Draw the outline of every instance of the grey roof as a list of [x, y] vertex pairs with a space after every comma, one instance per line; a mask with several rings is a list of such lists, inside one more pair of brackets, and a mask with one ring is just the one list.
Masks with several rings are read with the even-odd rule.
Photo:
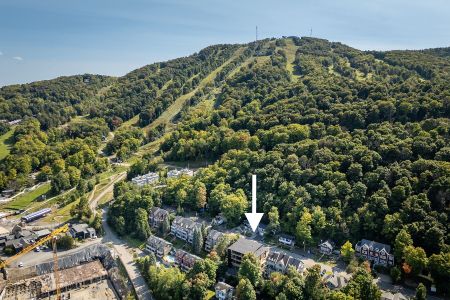
[[48, 229], [44, 229], [42, 230], [36, 231], [35, 233], [38, 237], [38, 238], [46, 236], [50, 234], [52, 232]]
[[212, 229], [212, 231], [211, 229], [207, 236], [207, 239], [211, 239], [216, 240], [220, 238], [224, 235], [222, 232]]
[[158, 216], [161, 215], [168, 215], [169, 213], [168, 211], [159, 207], [152, 207], [150, 211], [150, 215]]
[[202, 224], [194, 221], [192, 219], [179, 216], [176, 216], [172, 224], [173, 225], [174, 225], [188, 229], [192, 229], [196, 228], [201, 229]]
[[261, 243], [241, 237], [235, 243], [231, 245], [228, 249], [236, 252], [244, 254], [251, 253], [255, 254], [258, 258], [263, 252], [267, 251], [267, 248], [262, 245]]
[[291, 266], [298, 270], [299, 268], [303, 268], [304, 263], [300, 260], [291, 256], [286, 253], [282, 252], [269, 252], [269, 254], [267, 258], [267, 260], [273, 261], [277, 264], [280, 264], [286, 267]]
[[290, 258], [290, 256], [283, 252], [270, 252], [267, 258], [269, 260], [273, 261], [278, 264], [280, 264], [286, 266]]
[[390, 245], [385, 244], [377, 242], [364, 239], [358, 242], [358, 243], [361, 247], [365, 245], [371, 250], [376, 250], [380, 251], [384, 248], [388, 254], [389, 253], [390, 253], [391, 248]]
[[163, 239], [153, 235], [151, 235], [147, 240], [147, 244], [160, 245], [166, 246], [170, 246], [173, 245], [169, 242]]
[[176, 256], [182, 256], [183, 260], [186, 257], [196, 260], [201, 260], [201, 258], [200, 257], [190, 253], [181, 249], [177, 249], [176, 252]]
[[226, 291], [234, 288], [230, 285], [224, 282], [219, 282], [215, 285], [215, 289], [218, 290], [226, 290]]
[[302, 268], [303, 270], [304, 264], [301, 260], [297, 258], [291, 257], [288, 262], [288, 266], [291, 266], [298, 270], [300, 268]]
[[80, 224], [76, 224], [72, 225], [72, 230], [76, 232], [76, 233], [81, 232], [85, 232], [89, 226], [87, 225], [89, 224], [81, 223]]
[[334, 247], [334, 243], [328, 240], [325, 240], [327, 241], [321, 243], [319, 246], [323, 246], [329, 248], [329, 249], [333, 249]]

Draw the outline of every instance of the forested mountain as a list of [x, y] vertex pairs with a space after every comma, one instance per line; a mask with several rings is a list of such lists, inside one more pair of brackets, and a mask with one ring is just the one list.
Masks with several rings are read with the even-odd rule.
[[[75, 175], [90, 176], [103, 169], [105, 162], [92, 157], [106, 131], [120, 128], [105, 148], [107, 154], [117, 153], [119, 157], [127, 158], [147, 141], [161, 140], [158, 152], [148, 154], [131, 168], [129, 177], [156, 169], [155, 155], [169, 161], [208, 161], [213, 163], [202, 169], [192, 178], [168, 179], [167, 186], [158, 190], [146, 189], [139, 191], [125, 184], [115, 188], [116, 200], [110, 210], [110, 216], [118, 221], [112, 224], [119, 233], [134, 232], [139, 236], [137, 213], [162, 203], [183, 210], [197, 210], [207, 204], [209, 214], [223, 213], [231, 224], [238, 223], [249, 206], [251, 174], [257, 174], [259, 207], [265, 214], [264, 222], [274, 227], [273, 216], [279, 215], [280, 231], [296, 235], [299, 244], [314, 245], [320, 240], [330, 239], [341, 245], [348, 240], [354, 243], [363, 238], [391, 244], [395, 250], [399, 264], [405, 259], [399, 246], [402, 238], [416, 251], [425, 253], [425, 263], [415, 265], [409, 272], [420, 273], [427, 266], [444, 291], [449, 269], [440, 267], [449, 256], [450, 164], [450, 47], [417, 51], [361, 51], [342, 44], [320, 39], [291, 37], [279, 39], [268, 39], [244, 45], [216, 45], [184, 58], [148, 65], [119, 78], [86, 75], [62, 78], [38, 83], [5, 87], [0, 90], [0, 117], [9, 120], [28, 117], [38, 119], [40, 124], [30, 120], [15, 129], [13, 150], [0, 164], [0, 187], [5, 188], [17, 182], [16, 178], [45, 168], [47, 177], [56, 178], [70, 168]], [[85, 124], [60, 126], [76, 115], [85, 115]], [[66, 185], [53, 179], [55, 188], [73, 186], [68, 174]], [[152, 122], [167, 113], [172, 117], [152, 127]], [[120, 124], [134, 117], [137, 121], [133, 129]], [[31, 144], [39, 155], [32, 157], [27, 149]], [[75, 139], [86, 144], [77, 149]], [[67, 143], [71, 150], [63, 151]]]
[[[416, 246], [422, 247], [430, 254], [449, 249], [448, 222], [450, 198], [450, 150], [449, 146], [450, 112], [450, 61], [444, 54], [446, 50], [370, 52], [363, 52], [338, 43], [308, 38], [294, 38], [259, 42], [264, 45], [272, 45], [271, 52], [254, 58], [223, 84], [213, 111], [189, 113], [177, 128], [162, 144], [166, 160], [196, 160], [204, 158], [217, 160], [216, 164], [201, 172], [197, 179], [205, 183], [209, 195], [216, 193], [218, 188], [232, 191], [241, 188], [249, 192], [250, 174], [255, 173], [260, 178], [259, 193], [266, 216], [272, 207], [278, 207], [284, 231], [295, 234], [301, 239], [311, 243], [313, 238], [330, 238], [339, 242], [368, 238], [392, 243], [399, 231], [404, 227], [410, 233]], [[312, 222], [299, 222], [307, 214], [313, 214]], [[291, 51], [295, 51], [295, 57], [289, 57]], [[211, 206], [219, 210], [220, 203]]]
[[99, 90], [111, 84], [115, 79], [111, 77], [85, 74], [77, 76], [61, 77], [53, 80], [41, 81], [28, 84], [15, 85], [7, 86], [0, 88], [0, 119], [10, 120], [21, 119], [28, 117], [33, 117], [39, 120], [42, 128], [46, 129], [66, 123], [71, 118], [77, 115], [82, 115], [88, 113]]

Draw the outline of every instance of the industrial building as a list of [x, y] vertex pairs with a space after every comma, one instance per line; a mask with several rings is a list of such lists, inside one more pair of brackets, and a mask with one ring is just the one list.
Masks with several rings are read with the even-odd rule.
[[25, 299], [55, 299], [58, 285], [63, 299], [106, 299], [111, 300], [124, 299], [129, 291], [127, 282], [123, 280], [116, 261], [117, 255], [105, 245], [93, 245], [81, 250], [62, 257], [58, 258], [59, 273], [54, 273], [54, 262], [51, 260], [37, 265], [24, 268], [5, 268], [6, 280], [0, 275], [0, 300]]
[[28, 223], [36, 220], [40, 218], [44, 217], [51, 212], [51, 210], [50, 208], [46, 208], [35, 212], [22, 217], [22, 221]]

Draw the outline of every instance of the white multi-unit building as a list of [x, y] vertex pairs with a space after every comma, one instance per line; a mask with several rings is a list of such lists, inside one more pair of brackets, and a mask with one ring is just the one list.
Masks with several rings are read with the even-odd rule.
[[148, 185], [151, 184], [155, 183], [159, 181], [159, 176], [158, 174], [153, 172], [150, 172], [144, 175], [132, 178], [132, 182], [137, 185], [140, 186]]
[[202, 230], [202, 223], [197, 222], [189, 218], [182, 217], [180, 216], [176, 216], [172, 223], [171, 228], [171, 234], [182, 240], [192, 244], [193, 242], [194, 232], [197, 228], [197, 230]]
[[169, 178], [175, 178], [179, 177], [183, 175], [192, 176], [194, 175], [194, 171], [187, 168], [180, 169], [182, 170], [175, 169], [168, 171], [167, 176]]

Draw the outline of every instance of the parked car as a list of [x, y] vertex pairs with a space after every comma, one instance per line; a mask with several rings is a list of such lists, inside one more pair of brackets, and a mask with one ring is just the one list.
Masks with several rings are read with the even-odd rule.
[[20, 267], [20, 268], [24, 266], [23, 262], [19, 262], [18, 266]]

